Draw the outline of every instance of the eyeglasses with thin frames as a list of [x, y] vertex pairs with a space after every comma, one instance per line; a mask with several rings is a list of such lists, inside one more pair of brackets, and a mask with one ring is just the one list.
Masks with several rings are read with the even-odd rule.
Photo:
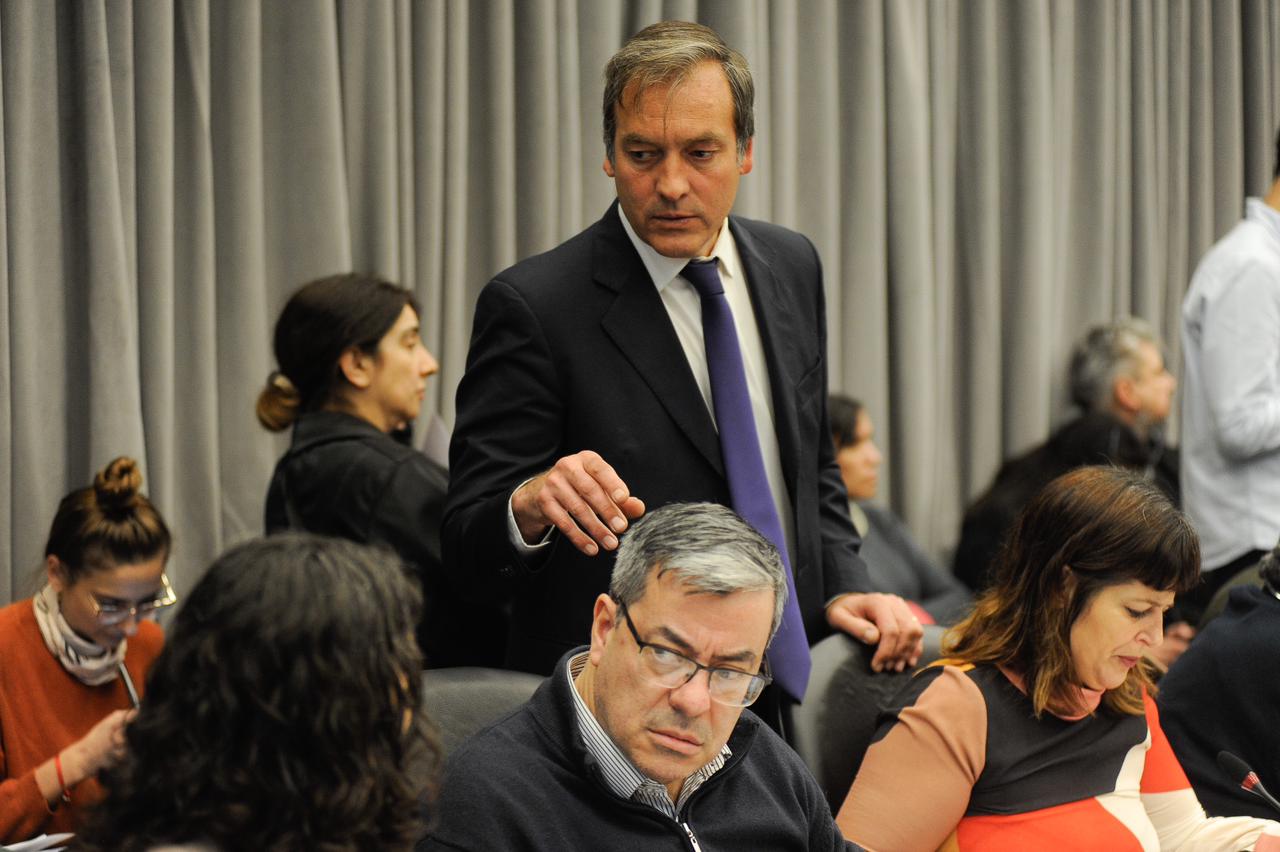
[[748, 707], [758, 698], [763, 688], [773, 681], [765, 661], [762, 672], [754, 674], [731, 668], [706, 666], [672, 649], [642, 640], [624, 603], [618, 602], [618, 608], [638, 647], [644, 669], [651, 682], [668, 689], [679, 689], [704, 670], [708, 672], [708, 691], [711, 698], [721, 704], [737, 707]]
[[142, 619], [154, 617], [157, 611], [176, 604], [178, 599], [166, 575], [162, 573], [161, 578], [162, 588], [154, 599], [127, 606], [111, 602], [103, 603], [91, 594], [90, 598], [98, 623], [105, 625], [112, 625], [120, 623], [131, 617]]

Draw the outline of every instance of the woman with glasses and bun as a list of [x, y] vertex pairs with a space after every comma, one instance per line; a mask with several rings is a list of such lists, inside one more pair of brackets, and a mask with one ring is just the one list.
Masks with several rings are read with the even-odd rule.
[[35, 596], [0, 609], [0, 800], [0, 842], [15, 842], [46, 832], [75, 831], [84, 806], [102, 797], [95, 775], [121, 757], [124, 729], [138, 704], [149, 667], [160, 652], [164, 634], [153, 620], [158, 610], [177, 601], [164, 573], [171, 546], [171, 535], [159, 512], [140, 491], [142, 476], [134, 459], [120, 456], [95, 475], [94, 484], [63, 497], [52, 523], [45, 551], [46, 584]]

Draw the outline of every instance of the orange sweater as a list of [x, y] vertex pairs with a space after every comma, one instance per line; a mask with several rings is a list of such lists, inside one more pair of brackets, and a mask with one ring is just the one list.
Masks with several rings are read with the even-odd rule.
[[[71, 788], [71, 802], [51, 809], [39, 791], [34, 775], [37, 767], [80, 738], [111, 711], [132, 706], [121, 678], [100, 686], [88, 686], [75, 679], [45, 647], [30, 598], [0, 609], [0, 769], [4, 770], [0, 786], [0, 843], [16, 842], [45, 832], [75, 831], [79, 824], [82, 807], [100, 799], [103, 793], [96, 779], [90, 778]], [[145, 689], [145, 676], [163, 644], [163, 631], [153, 622], [142, 622], [136, 635], [128, 639], [125, 663], [140, 694]]]

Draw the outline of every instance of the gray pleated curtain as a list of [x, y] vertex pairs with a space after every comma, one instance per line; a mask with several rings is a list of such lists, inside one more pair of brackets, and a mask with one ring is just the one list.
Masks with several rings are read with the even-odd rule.
[[271, 366], [270, 329], [286, 295], [305, 279], [350, 268], [375, 272], [414, 288], [424, 307], [424, 337], [443, 365], [426, 405], [450, 422], [476, 292], [495, 271], [572, 234], [604, 212], [613, 190], [601, 171], [600, 98], [602, 65], [629, 33], [665, 16], [705, 21], [748, 55], [758, 81], [756, 170], [743, 181], [737, 212], [797, 227], [815, 240], [827, 266], [832, 385], [867, 401], [889, 458], [894, 503], [933, 549], [953, 543], [963, 502], [987, 481], [1002, 457], [1041, 438], [1065, 412], [1064, 353], [1084, 324], [1131, 312], [1155, 322], [1176, 358], [1178, 305], [1196, 258], [1268, 184], [1280, 109], [1280, 0], [868, 0], [796, 2], [602, 2], [598, 0], [179, 0], [0, 0], [0, 291], [0, 531], [7, 537], [6, 596], [29, 595], [56, 500], [118, 453], [135, 454], [177, 537], [172, 573], [181, 591], [224, 545], [259, 533], [265, 482], [284, 441], [257, 427], [252, 403]]

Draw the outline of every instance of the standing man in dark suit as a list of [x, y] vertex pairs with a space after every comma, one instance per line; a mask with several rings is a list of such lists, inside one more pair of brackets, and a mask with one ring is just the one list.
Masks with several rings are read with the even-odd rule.
[[[524, 261], [494, 277], [478, 299], [467, 369], [459, 387], [444, 535], [447, 565], [480, 590], [500, 579], [515, 589], [508, 664], [536, 672], [549, 673], [560, 656], [589, 636], [591, 604], [607, 587], [619, 534], [648, 508], [674, 502], [707, 501], [733, 506], [776, 542], [789, 560], [803, 633], [811, 644], [837, 628], [878, 647], [874, 668], [901, 670], [919, 657], [921, 629], [900, 597], [871, 593], [827, 430], [826, 319], [820, 260], [807, 238], [773, 225], [729, 216], [740, 177], [753, 168], [753, 84], [745, 60], [708, 27], [665, 21], [640, 31], [609, 61], [604, 101], [605, 173], [615, 180], [618, 198], [600, 221], [551, 251]], [[703, 307], [710, 297], [728, 317], [740, 400], [733, 418], [711, 341], [716, 335]], [[714, 283], [712, 296], [696, 288], [686, 263], [704, 257]], [[742, 450], [748, 450], [758, 477], [750, 482], [734, 471]], [[753, 500], [772, 517], [772, 536], [742, 503]], [[809, 661], [804, 647], [803, 672], [787, 691], [801, 698]], [[775, 680], [787, 678], [774, 659]]]

